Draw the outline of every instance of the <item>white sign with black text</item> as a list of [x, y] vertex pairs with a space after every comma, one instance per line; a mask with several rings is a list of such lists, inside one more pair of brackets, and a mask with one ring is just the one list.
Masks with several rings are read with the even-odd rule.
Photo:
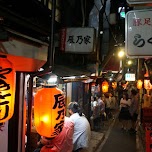
[[126, 73], [125, 76], [125, 81], [135, 81], [135, 74], [133, 73]]
[[94, 51], [95, 37], [95, 29], [93, 28], [88, 27], [86, 28], [79, 27], [77, 28], [65, 28], [61, 30], [61, 41], [60, 50], [66, 53], [66, 52], [75, 53], [90, 53]]
[[130, 57], [134, 57], [140, 58], [152, 56], [152, 9], [148, 9], [146, 10], [141, 10], [129, 11], [126, 15], [125, 23], [126, 21], [125, 28], [125, 48], [126, 54]]

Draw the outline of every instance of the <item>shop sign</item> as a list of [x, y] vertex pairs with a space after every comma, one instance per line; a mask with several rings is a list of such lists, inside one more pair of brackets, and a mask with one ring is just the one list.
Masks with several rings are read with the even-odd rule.
[[126, 73], [125, 76], [125, 81], [135, 81], [135, 74], [133, 73]]
[[126, 15], [125, 23], [126, 21], [125, 28], [125, 49], [126, 53], [129, 57], [140, 58], [152, 56], [152, 50], [151, 52], [152, 44], [152, 9], [148, 9], [146, 10], [141, 10], [129, 11]]
[[67, 53], [65, 52], [76, 53], [90, 53], [94, 51], [95, 37], [95, 29], [93, 28], [83, 28], [79, 27], [81, 28], [65, 28], [61, 30], [61, 40], [60, 49], [61, 51]]

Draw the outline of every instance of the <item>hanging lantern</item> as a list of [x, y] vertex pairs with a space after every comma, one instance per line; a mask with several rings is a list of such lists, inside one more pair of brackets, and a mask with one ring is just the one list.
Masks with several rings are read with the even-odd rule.
[[38, 91], [35, 95], [34, 100], [34, 124], [38, 133], [43, 136], [51, 138], [57, 136], [62, 130], [64, 122], [65, 110], [65, 100], [63, 94], [62, 94], [63, 92], [55, 86], [44, 86], [43, 88]]
[[137, 83], [137, 88], [140, 89], [141, 89], [143, 84], [142, 80], [138, 80]]
[[113, 81], [112, 84], [112, 88], [115, 90], [117, 86], [117, 82], [115, 81]]
[[6, 55], [0, 55], [0, 123], [6, 122], [8, 120], [13, 116], [14, 110], [14, 106], [15, 90], [15, 71], [13, 66], [11, 62], [9, 61], [8, 60]]
[[145, 79], [144, 82], [144, 87], [146, 90], [150, 90], [151, 88], [151, 84], [149, 79]]
[[109, 85], [107, 81], [103, 81], [102, 84], [102, 92], [104, 93], [108, 92]]
[[93, 82], [91, 83], [91, 87], [93, 87], [97, 84], [94, 82]]

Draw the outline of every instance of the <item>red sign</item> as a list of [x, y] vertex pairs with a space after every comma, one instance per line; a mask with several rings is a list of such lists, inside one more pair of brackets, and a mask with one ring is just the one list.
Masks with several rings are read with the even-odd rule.
[[61, 41], [60, 46], [60, 50], [63, 51], [65, 50], [65, 46], [66, 36], [66, 28], [62, 29], [61, 29], [60, 33], [61, 39], [60, 43]]

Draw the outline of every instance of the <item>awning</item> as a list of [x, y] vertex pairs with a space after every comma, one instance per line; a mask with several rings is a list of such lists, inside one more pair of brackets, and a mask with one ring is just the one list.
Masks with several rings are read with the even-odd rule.
[[120, 69], [120, 60], [115, 56], [114, 55], [114, 51], [109, 52], [108, 54], [102, 62], [100, 66], [99, 67], [99, 71], [102, 75], [103, 72], [112, 71], [118, 72]]
[[71, 76], [80, 76], [84, 75], [89, 76], [91, 75], [91, 71], [90, 71], [83, 67], [78, 67], [80, 68], [74, 67], [69, 67], [62, 65], [64, 66], [60, 65], [55, 65], [53, 71], [52, 72], [57, 75], [61, 77], [65, 77], [68, 76], [66, 77]]
[[111, 57], [108, 62], [105, 66], [103, 70], [103, 71], [107, 72], [105, 71], [113, 71], [118, 72], [120, 68], [120, 60], [116, 59], [118, 58], [112, 57]]

